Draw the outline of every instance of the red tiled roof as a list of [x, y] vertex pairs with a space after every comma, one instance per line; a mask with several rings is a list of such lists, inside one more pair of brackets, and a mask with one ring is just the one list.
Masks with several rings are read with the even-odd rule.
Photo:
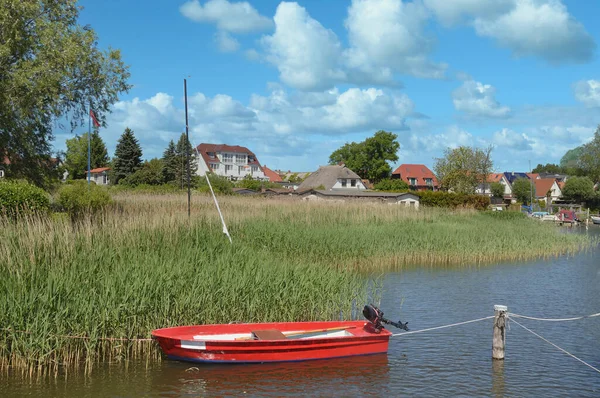
[[424, 165], [420, 164], [401, 164], [391, 175], [399, 175], [403, 181], [410, 185], [409, 178], [417, 178], [417, 186], [426, 186], [426, 178], [432, 179], [434, 188], [438, 186], [438, 182], [437, 179], [432, 171]]
[[283, 182], [283, 181], [280, 175], [274, 171], [270, 169], [265, 165], [261, 167], [262, 168], [265, 175], [266, 176], [268, 177], [270, 182]]
[[500, 182], [503, 176], [503, 173], [492, 173], [488, 175], [487, 182], [490, 183], [496, 182]]
[[565, 183], [564, 181], [557, 181], [557, 184], [561, 190], [561, 192], [564, 187]]
[[541, 175], [538, 173], [526, 173], [526, 174], [529, 178], [533, 180], [538, 179], [538, 177]]
[[252, 162], [248, 162], [249, 165], [256, 165], [262, 169], [255, 154], [251, 151], [245, 147], [239, 146], [233, 146], [222, 144], [212, 144], [202, 143], [196, 148], [201, 155], [207, 166], [209, 166], [209, 163], [221, 163], [217, 156], [212, 158], [208, 156], [208, 152], [217, 153], [221, 152], [245, 154], [254, 157], [255, 160]]
[[100, 167], [102, 168], [97, 168], [90, 170], [90, 173], [99, 173], [110, 170], [112, 168], [108, 167]]
[[557, 181], [553, 178], [549, 178], [545, 179], [535, 179], [533, 180], [535, 188], [536, 196], [537, 197], [546, 197], [547, 192], [552, 188], [552, 185]]

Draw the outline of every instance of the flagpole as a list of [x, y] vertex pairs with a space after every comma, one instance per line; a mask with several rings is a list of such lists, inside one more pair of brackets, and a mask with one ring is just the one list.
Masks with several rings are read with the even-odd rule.
[[92, 110], [91, 106], [91, 102], [89, 103], [88, 122], [88, 171], [87, 175], [88, 185], [90, 184], [91, 176], [91, 114]]

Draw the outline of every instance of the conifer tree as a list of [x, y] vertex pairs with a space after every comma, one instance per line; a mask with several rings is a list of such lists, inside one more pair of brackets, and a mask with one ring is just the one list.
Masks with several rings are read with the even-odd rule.
[[186, 138], [185, 132], [184, 134], [183, 132], [175, 148], [176, 156], [175, 180], [182, 188], [186, 186], [187, 182], [187, 157], [186, 148], [190, 155], [190, 178], [196, 174], [198, 167], [196, 157], [196, 153], [191, 144]]
[[167, 148], [163, 154], [162, 161], [163, 159], [163, 168], [162, 173], [164, 182], [168, 182], [175, 181], [176, 177], [177, 165], [176, 148], [173, 140], [171, 140]]
[[115, 155], [113, 162], [112, 178], [115, 184], [118, 184], [119, 180], [123, 179], [136, 172], [142, 166], [142, 151], [138, 141], [135, 137], [132, 130], [127, 127], [119, 140], [115, 151]]
[[[65, 156], [65, 167], [69, 174], [69, 178], [76, 179], [86, 178], [88, 165], [88, 133], [85, 133], [81, 136], [77, 136], [71, 139], [66, 140], [67, 150]], [[109, 160], [108, 153], [105, 144], [97, 131], [94, 131], [91, 136], [90, 144], [90, 151], [91, 155], [90, 159], [91, 169], [108, 166]]]

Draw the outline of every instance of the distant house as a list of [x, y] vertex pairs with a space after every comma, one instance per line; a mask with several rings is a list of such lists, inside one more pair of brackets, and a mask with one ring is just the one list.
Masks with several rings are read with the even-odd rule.
[[569, 176], [565, 174], [551, 173], [539, 173], [539, 178], [545, 179], [552, 178], [557, 180], [557, 183], [562, 183], [566, 182]]
[[361, 179], [355, 172], [349, 169], [344, 165], [331, 165], [327, 166], [321, 166], [316, 172], [312, 173], [302, 182], [298, 188], [298, 191], [310, 189], [317, 189], [322, 186], [325, 190], [335, 190], [339, 189], [348, 190], [365, 190], [366, 188]]
[[407, 207], [418, 208], [420, 201], [419, 197], [412, 193], [402, 193], [376, 192], [360, 190], [322, 190], [308, 189], [300, 192], [299, 195], [303, 200], [327, 200], [341, 202], [351, 201], [374, 202], [393, 204]]
[[240, 146], [234, 146], [218, 144], [212, 144], [202, 143], [196, 148], [200, 156], [198, 156], [198, 168], [197, 175], [204, 176], [208, 171], [232, 180], [239, 180], [249, 176], [254, 179], [266, 181], [269, 179], [265, 174], [255, 154], [247, 148]]
[[512, 185], [514, 181], [520, 178], [527, 179], [531, 179], [528, 173], [522, 172], [505, 172], [503, 173], [507, 181]]
[[552, 178], [541, 178], [534, 180], [535, 192], [535, 198], [542, 201], [546, 202], [548, 196], [550, 196], [550, 201], [554, 202], [562, 196], [562, 192], [556, 180]]
[[487, 179], [487, 183], [478, 185], [475, 192], [482, 195], [492, 196], [491, 187], [491, 183], [498, 182], [504, 186], [504, 192], [503, 199], [508, 200], [512, 198], [512, 186], [508, 181], [503, 173], [490, 173]]
[[[97, 168], [90, 170], [90, 181], [94, 182], [98, 185], [107, 185], [110, 183], [108, 173], [111, 169], [108, 167], [100, 167], [102, 168]], [[87, 170], [86, 172], [86, 181], [87, 179]]]
[[268, 177], [270, 182], [278, 183], [283, 182], [283, 180], [280, 175], [276, 172], [270, 169], [265, 165], [264, 166], [263, 164], [262, 169], [266, 177]]
[[414, 190], [421, 191], [431, 190], [436, 191], [440, 188], [436, 177], [432, 171], [424, 165], [420, 164], [401, 164], [392, 174], [392, 178], [402, 179], [406, 183]]

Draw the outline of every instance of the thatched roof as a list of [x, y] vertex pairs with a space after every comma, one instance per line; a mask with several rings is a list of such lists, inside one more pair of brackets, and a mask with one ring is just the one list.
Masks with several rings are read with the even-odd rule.
[[312, 188], [316, 188], [322, 186], [327, 190], [331, 189], [339, 179], [358, 179], [360, 182], [360, 176], [345, 166], [341, 165], [332, 165], [330, 166], [322, 166], [315, 172], [311, 174], [302, 182], [298, 188], [298, 190], [302, 190]]

